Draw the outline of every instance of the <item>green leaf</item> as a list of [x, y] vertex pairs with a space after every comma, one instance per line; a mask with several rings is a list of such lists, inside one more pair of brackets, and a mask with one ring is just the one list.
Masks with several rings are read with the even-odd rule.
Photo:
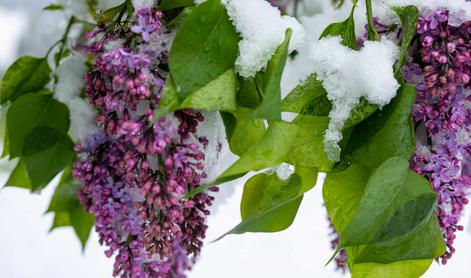
[[[7, 126], [9, 142], [9, 150], [12, 158], [24, 155], [25, 147], [27, 152], [32, 152], [37, 151], [44, 147], [51, 144], [51, 138], [44, 137], [44, 130], [49, 130], [54, 129], [60, 134], [66, 134], [69, 127], [69, 115], [67, 107], [63, 104], [53, 99], [51, 95], [47, 94], [26, 94], [21, 97], [11, 105], [7, 113]], [[31, 143], [31, 141], [40, 137], [48, 142], [38, 142], [33, 146], [25, 146], [25, 142]], [[52, 143], [57, 143], [61, 136], [56, 136], [56, 142]]]
[[349, 17], [345, 21], [341, 22], [333, 23], [326, 27], [326, 28], [321, 35], [319, 39], [331, 36], [340, 36], [342, 39], [342, 44], [352, 49], [356, 49], [358, 48], [357, 44], [357, 40], [355, 32], [354, 12], [356, 5], [357, 0], [353, 0], [353, 5]]
[[71, 211], [70, 216], [70, 221], [73, 228], [82, 245], [82, 249], [86, 248], [85, 247], [91, 231], [94, 224], [94, 218], [92, 214], [85, 212], [83, 208], [79, 207]]
[[409, 165], [408, 161], [400, 157], [393, 157], [384, 162], [381, 166], [374, 171], [369, 179], [365, 189], [365, 193], [359, 202], [358, 207], [352, 219], [346, 227], [341, 233], [339, 246], [343, 247], [381, 242], [400, 238], [408, 235], [421, 227], [427, 222], [435, 207], [436, 195], [426, 179], [409, 170]]
[[62, 5], [52, 4], [49, 5], [43, 8], [43, 11], [59, 11], [64, 9]]
[[402, 66], [404, 65], [407, 57], [409, 48], [417, 29], [417, 25], [419, 14], [419, 9], [415, 6], [412, 5], [404, 7], [393, 7], [394, 12], [398, 15], [401, 21], [402, 25], [402, 39], [400, 51], [400, 54], [395, 70], [396, 77], [400, 75]]
[[[238, 83], [237, 102], [238, 105], [243, 107], [250, 108], [255, 108], [260, 105], [263, 98], [262, 94], [258, 90], [256, 82], [256, 78], [245, 78], [238, 75]], [[258, 73], [261, 74], [263, 73]]]
[[292, 30], [288, 28], [283, 43], [279, 46], [269, 62], [266, 70], [263, 74], [262, 92], [263, 98], [259, 106], [254, 109], [252, 117], [256, 118], [263, 118], [269, 120], [281, 120], [281, 91], [280, 84], [282, 75], [286, 62], [288, 54], [288, 47], [292, 32]]
[[47, 212], [53, 212], [55, 215], [53, 224], [50, 230], [52, 230], [58, 227], [72, 226], [76, 234], [82, 245], [84, 249], [94, 223], [94, 218], [92, 214], [86, 212], [80, 203], [76, 194], [77, 190], [82, 186], [74, 180], [71, 174], [71, 167], [67, 167], [63, 172], [59, 183], [50, 202]]
[[421, 277], [425, 273], [432, 263], [434, 259], [423, 259], [421, 260], [407, 260], [399, 261], [389, 264], [366, 263], [358, 264], [354, 264], [350, 271], [352, 278], [395, 278], [399, 277], [404, 278], [414, 278]]
[[291, 147], [294, 142], [299, 131], [299, 128], [295, 125], [285, 122], [273, 122], [266, 131], [264, 137], [255, 145], [254, 145], [226, 170], [214, 181], [200, 186], [189, 193], [187, 197], [193, 196], [211, 187], [243, 176], [250, 171], [255, 171], [279, 165], [286, 160]]
[[97, 14], [96, 19], [97, 25], [101, 26], [114, 20], [114, 18], [118, 16], [119, 14], [124, 12], [129, 9], [128, 5], [132, 7], [132, 3], [130, 1], [126, 1], [121, 4], [117, 6], [115, 6]]
[[332, 172], [327, 174], [323, 187], [323, 199], [329, 215], [336, 229], [340, 233], [344, 231], [344, 230], [355, 214], [360, 200], [364, 193], [371, 171], [370, 169], [357, 164], [353, 164], [343, 172]]
[[318, 176], [318, 172], [319, 172], [317, 168], [304, 167], [302, 166], [296, 165], [295, 168], [295, 173], [300, 176], [302, 181], [301, 186], [300, 193], [304, 193], [312, 189], [316, 184]]
[[288, 155], [288, 160], [290, 164], [308, 167], [312, 167], [317, 168], [321, 171], [327, 171], [331, 170], [334, 164], [328, 159], [324, 149], [323, 141], [324, 133], [328, 126], [329, 122], [329, 117], [319, 117], [315, 116], [299, 115], [292, 123], [298, 126], [300, 130], [292, 147]]
[[359, 247], [357, 248], [353, 248], [353, 253], [350, 249], [349, 253], [352, 258], [351, 260], [354, 264], [369, 263], [387, 264], [402, 260], [419, 259], [432, 259], [440, 256], [444, 254], [446, 250], [446, 247], [443, 241], [441, 229], [438, 223], [436, 214], [432, 214], [424, 225], [416, 231], [412, 232], [409, 236]]
[[47, 59], [28, 56], [23, 56], [16, 60], [7, 70], [3, 78], [0, 90], [1, 91], [0, 104], [2, 104], [9, 100], [13, 102], [14, 101], [24, 94], [41, 90], [50, 80], [50, 76], [51, 70], [48, 64]]
[[4, 141], [3, 142], [3, 146], [1, 143], [0, 146], [1, 151], [0, 154], [0, 158], [2, 158], [8, 155], [8, 149], [9, 149], [8, 145], [6, 123], [7, 113], [9, 106], [7, 105], [4, 105], [0, 106], [0, 140]]
[[81, 187], [81, 185], [73, 179], [71, 172], [71, 168], [67, 167], [63, 172], [59, 183], [50, 202], [47, 212], [68, 212], [74, 209], [74, 208], [81, 207], [81, 205], [77, 197], [77, 192]]
[[226, 234], [241, 234], [247, 232], [276, 232], [281, 231], [289, 227], [293, 222], [302, 199], [302, 194], [298, 195], [301, 188], [301, 178], [295, 174], [291, 175], [287, 181], [283, 181], [277, 178], [276, 174], [269, 175], [262, 172], [248, 180], [245, 185], [241, 203], [241, 214], [242, 222]]
[[[411, 233], [410, 236], [383, 242], [346, 248], [352, 277], [369, 277], [373, 278], [380, 277], [407, 277], [414, 278], [418, 277], [426, 271], [432, 260], [425, 260], [421, 258], [431, 258], [441, 255], [444, 247], [436, 216], [432, 214], [427, 223], [415, 232]], [[353, 163], [348, 169], [342, 172], [328, 174], [325, 180], [323, 190], [323, 198], [330, 217], [336, 229], [341, 235], [351, 220], [355, 215], [361, 199], [366, 197], [365, 188], [371, 173], [370, 169]], [[369, 198], [374, 198], [371, 194]]]
[[173, 9], [178, 8], [186, 7], [190, 7], [194, 5], [194, 0], [163, 0], [159, 7], [160, 10], [164, 11]]
[[[326, 96], [327, 93], [322, 84], [322, 81], [318, 80], [315, 74], [311, 74], [308, 78], [296, 87], [283, 99], [282, 104], [282, 111], [287, 112], [302, 113], [306, 106], [313, 102], [316, 104], [318, 103], [317, 99], [322, 96]], [[330, 102], [327, 100], [328, 104], [330, 105], [327, 111], [328, 112], [322, 116], [327, 116], [331, 108]]]
[[53, 223], [50, 229], [49, 230], [50, 232], [57, 228], [71, 226], [70, 218], [70, 214], [66, 212], [56, 212], [54, 216]]
[[262, 119], [254, 119], [250, 117], [252, 110], [247, 108], [239, 107], [236, 111], [231, 114], [229, 113], [221, 113], [221, 115], [225, 125], [226, 133], [230, 149], [233, 153], [240, 156], [247, 152], [249, 148], [257, 144], [264, 135], [265, 133], [265, 126]]
[[73, 150], [73, 141], [67, 136], [51, 147], [43, 151], [27, 156], [23, 156], [27, 171], [32, 183], [32, 191], [36, 191], [43, 188], [61, 171], [67, 166], [72, 164], [75, 157], [75, 153]]
[[41, 127], [36, 127], [25, 137], [22, 154], [28, 156], [37, 153], [46, 149], [52, 146], [58, 142], [62, 138], [64, 134], [62, 132], [52, 128], [40, 126]]
[[181, 103], [178, 97], [172, 77], [170, 75], [168, 78], [162, 94], [162, 98], [155, 114], [155, 120], [156, 120], [165, 115], [178, 110], [188, 108], [205, 111], [234, 111], [236, 108], [236, 101], [237, 83], [235, 71], [230, 69], [210, 82], [205, 86], [187, 96]]
[[360, 98], [360, 103], [352, 110], [348, 119], [345, 123], [343, 128], [345, 129], [351, 127], [352, 127], [358, 124], [370, 116], [376, 111], [378, 110], [378, 106], [374, 104], [370, 104], [364, 97]]
[[192, 93], [203, 87], [233, 67], [238, 54], [238, 48], [239, 36], [231, 22], [224, 7], [219, 0], [209, 0], [197, 6], [181, 26], [176, 34], [172, 44], [169, 57], [169, 65], [171, 74], [176, 86], [178, 98], [182, 100]]
[[7, 187], [18, 187], [28, 189], [32, 189], [31, 181], [26, 170], [26, 166], [22, 160], [19, 160], [17, 165], [10, 175], [4, 186]]
[[386, 106], [382, 110], [378, 110], [366, 120], [355, 126], [343, 156], [346, 161], [354, 163], [358, 163], [371, 168], [375, 168], [382, 164], [386, 159], [395, 156], [400, 156], [408, 160], [415, 151], [415, 136], [411, 114], [412, 108], [416, 95], [415, 87], [406, 85], [398, 91], [398, 95]]

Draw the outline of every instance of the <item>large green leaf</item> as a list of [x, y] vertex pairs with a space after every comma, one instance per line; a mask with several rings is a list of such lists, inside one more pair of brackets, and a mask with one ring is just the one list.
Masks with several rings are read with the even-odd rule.
[[342, 39], [342, 44], [353, 49], [357, 49], [358, 48], [357, 44], [357, 40], [355, 32], [354, 12], [356, 7], [357, 0], [353, 0], [353, 4], [350, 15], [345, 21], [341, 22], [333, 23], [326, 27], [326, 28], [321, 35], [320, 39], [331, 36], [340, 36]]
[[[347, 247], [347, 256], [352, 277], [369, 277], [373, 278], [380, 277], [406, 277], [414, 278], [418, 277], [426, 271], [432, 262], [432, 258], [443, 255], [444, 247], [436, 215], [432, 214], [426, 224], [408, 236], [387, 241], [366, 245]], [[337, 231], [342, 235], [345, 229], [356, 214], [361, 200], [367, 197], [374, 198], [374, 196], [365, 194], [366, 188], [371, 171], [370, 169], [353, 163], [346, 171], [335, 173], [329, 173], [326, 178], [323, 189], [323, 198], [330, 217]], [[410, 210], [406, 212], [413, 214]], [[376, 209], [381, 210], [381, 206]]]
[[399, 91], [397, 96], [391, 102], [381, 110], [377, 110], [372, 116], [355, 126], [347, 146], [343, 154], [344, 160], [354, 163], [358, 163], [371, 168], [375, 168], [382, 164], [386, 159], [395, 156], [400, 156], [406, 159], [410, 159], [415, 150], [415, 137], [411, 115], [412, 107], [416, 96], [416, 92], [413, 86], [404, 85]]
[[403, 237], [398, 240], [396, 239], [391, 240], [358, 247], [349, 252], [352, 258], [351, 262], [355, 264], [368, 263], [375, 262], [373, 263], [387, 264], [402, 260], [423, 259], [431, 259], [443, 255], [445, 251], [445, 245], [442, 238], [442, 233], [438, 223], [436, 214], [432, 214], [424, 225], [416, 231], [411, 233], [409, 236]]
[[220, 2], [220, 0], [209, 0], [197, 6], [180, 27], [173, 41], [169, 57], [169, 65], [171, 74], [176, 86], [177, 95], [180, 100], [184, 99], [190, 94], [201, 88], [233, 67], [238, 54], [238, 43], [240, 39], [234, 27], [230, 21], [225, 8]]
[[382, 242], [395, 239], [399, 240], [420, 228], [428, 221], [435, 207], [435, 203], [437, 198], [435, 193], [426, 179], [415, 173], [409, 170], [409, 161], [400, 157], [394, 157], [387, 160], [373, 172], [367, 183], [364, 194], [352, 219], [341, 234], [339, 246], [343, 247]]
[[224, 122], [227, 137], [230, 149], [235, 154], [241, 156], [251, 147], [257, 144], [264, 135], [265, 133], [265, 126], [262, 119], [254, 119], [250, 117], [252, 110], [247, 108], [240, 107], [233, 113], [220, 113]]
[[52, 230], [58, 227], [72, 226], [76, 234], [82, 245], [84, 249], [94, 223], [94, 219], [92, 214], [86, 212], [76, 196], [77, 191], [81, 186], [79, 183], [75, 182], [71, 174], [71, 168], [69, 167], [64, 170], [61, 179], [54, 193], [47, 211], [54, 213], [54, 221], [51, 230]]
[[255, 171], [264, 169], [270, 167], [278, 166], [287, 159], [287, 156], [292, 146], [296, 139], [299, 129], [296, 125], [285, 122], [272, 122], [259, 142], [251, 147], [233, 164], [218, 177], [218, 178], [211, 182], [200, 186], [189, 193], [188, 196], [193, 196], [209, 188], [220, 184], [243, 176], [250, 171]]
[[[9, 146], [9, 151], [12, 158], [23, 155], [25, 151], [29, 155], [42, 150], [58, 142], [64, 137], [68, 130], [69, 126], [69, 114], [66, 106], [52, 98], [51, 94], [25, 94], [15, 101], [8, 110], [7, 115], [7, 127]], [[54, 133], [54, 138], [51, 137], [52, 133]], [[39, 139], [43, 141], [35, 141]]]
[[279, 46], [269, 62], [266, 70], [263, 74], [263, 82], [260, 81], [263, 98], [259, 106], [254, 109], [253, 114], [253, 118], [262, 118], [270, 120], [281, 120], [281, 89], [280, 84], [282, 75], [286, 62], [288, 54], [288, 47], [292, 32], [290, 28], [286, 32], [285, 38], [281, 45]]
[[0, 98], [0, 103], [3, 103], [9, 100], [14, 101], [24, 94], [41, 90], [50, 80], [50, 75], [51, 71], [47, 61], [47, 59], [28, 56], [23, 56], [14, 62], [8, 69], [4, 75], [0, 90], [1, 95]]
[[55, 176], [67, 166], [72, 164], [75, 158], [75, 153], [73, 149], [73, 143], [70, 137], [66, 136], [49, 148], [31, 155], [21, 157], [26, 165], [26, 169], [31, 180], [31, 186], [33, 191], [39, 190], [46, 186]]
[[289, 153], [288, 157], [291, 164], [307, 167], [313, 167], [317, 168], [321, 171], [328, 171], [332, 169], [333, 163], [328, 159], [324, 149], [323, 141], [324, 133], [328, 126], [329, 122], [329, 117], [319, 117], [315, 116], [299, 115], [292, 123], [296, 125], [301, 129]]
[[417, 25], [419, 14], [419, 9], [415, 6], [412, 5], [404, 7], [396, 7], [392, 10], [399, 16], [402, 24], [402, 39], [399, 59], [396, 65], [395, 72], [397, 78], [400, 74], [402, 66], [404, 65], [407, 57], [409, 48], [417, 29]]
[[180, 102], [178, 97], [174, 82], [170, 75], [167, 79], [166, 84], [162, 94], [162, 98], [156, 111], [155, 115], [155, 119], [158, 119], [163, 116], [170, 113], [181, 109], [190, 108], [205, 111], [234, 111], [236, 108], [237, 79], [235, 71], [231, 68], [215, 79], [210, 82], [205, 86], [190, 94]]

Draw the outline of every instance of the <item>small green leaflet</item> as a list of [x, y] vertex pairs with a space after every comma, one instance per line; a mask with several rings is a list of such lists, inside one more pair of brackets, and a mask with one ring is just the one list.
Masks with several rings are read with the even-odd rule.
[[402, 24], [402, 34], [403, 32], [402, 38], [400, 54], [399, 59], [397, 63], [395, 69], [395, 74], [397, 79], [401, 73], [401, 69], [405, 62], [408, 55], [408, 51], [413, 38], [416, 32], [418, 19], [419, 15], [419, 11], [417, 7], [410, 5], [412, 6], [400, 7], [396, 7], [392, 10], [399, 16]]
[[293, 222], [302, 199], [305, 192], [311, 189], [315, 185], [317, 177], [317, 169], [311, 169], [304, 168], [296, 170], [287, 180], [281, 180], [274, 174], [260, 173], [250, 178], [245, 185], [240, 207], [242, 222], [230, 231], [217, 240], [229, 234], [240, 234], [248, 232], [279, 232], [289, 227]]
[[409, 159], [415, 151], [415, 135], [411, 116], [412, 106], [415, 100], [416, 92], [414, 86], [405, 85], [400, 88], [396, 97], [386, 106], [381, 110], [377, 110], [372, 116], [355, 126], [347, 146], [343, 154], [345, 160], [354, 163], [358, 163], [371, 168], [376, 168], [387, 159], [393, 156], [401, 156], [406, 159]]
[[[27, 94], [22, 96], [11, 105], [7, 113], [7, 127], [9, 146], [9, 152], [12, 158], [22, 156], [26, 150], [29, 155], [42, 150], [55, 144], [67, 134], [69, 127], [69, 114], [66, 106], [52, 98], [51, 94]], [[27, 143], [41, 138], [45, 141], [38, 142], [32, 146], [28, 146]], [[49, 137], [54, 133], [54, 138]], [[56, 139], [53, 141], [50, 139]]]
[[51, 70], [49, 66], [46, 58], [39, 58], [28, 56], [23, 56], [16, 60], [7, 70], [2, 80], [0, 91], [0, 105], [8, 101], [14, 101], [24, 94], [27, 93], [32, 93], [43, 89], [46, 84], [49, 83]]
[[279, 180], [275, 174], [270, 175], [262, 173], [250, 178], [245, 184], [241, 204], [241, 214], [242, 222], [220, 238], [219, 239], [229, 234], [240, 234], [248, 232], [276, 232], [281, 231], [289, 227], [293, 222], [302, 199], [302, 195], [298, 194], [301, 187], [301, 179], [298, 175], [294, 174], [286, 181]]
[[233, 67], [238, 53], [238, 43], [240, 39], [234, 27], [230, 21], [224, 6], [220, 2], [220, 0], [208, 0], [203, 3], [195, 7], [192, 13], [185, 20], [177, 32], [173, 41], [169, 57], [169, 62], [170, 72], [175, 83], [178, 98], [182, 100], [192, 93], [203, 87]]
[[59, 11], [64, 9], [62, 5], [52, 4], [49, 5], [43, 8], [43, 11]]
[[67, 167], [62, 174], [61, 179], [54, 193], [47, 211], [55, 214], [53, 224], [50, 230], [52, 230], [58, 227], [72, 226], [76, 234], [82, 245], [82, 248], [84, 248], [89, 237], [94, 221], [93, 215], [86, 212], [78, 199], [76, 194], [78, 189], [80, 189], [81, 185], [74, 181], [71, 172], [71, 168]]
[[353, 0], [353, 5], [349, 17], [345, 21], [341, 22], [333, 23], [326, 27], [326, 28], [321, 35], [319, 39], [330, 36], [340, 36], [342, 39], [342, 44], [353, 49], [358, 49], [356, 38], [355, 30], [354, 13], [356, 6], [357, 0]]
[[254, 109], [252, 117], [256, 118], [263, 118], [269, 120], [281, 120], [281, 90], [280, 86], [282, 74], [285, 66], [288, 54], [288, 47], [292, 32], [289, 28], [286, 32], [285, 39], [281, 45], [277, 49], [268, 64], [266, 71], [262, 74], [263, 76], [260, 88], [263, 98], [259, 106]]
[[265, 126], [262, 119], [252, 119], [250, 116], [253, 110], [246, 108], [240, 107], [232, 113], [220, 112], [225, 126], [226, 134], [231, 152], [240, 156], [247, 152], [249, 148], [257, 144], [264, 135], [265, 133]]
[[205, 86], [190, 94], [181, 101], [178, 98], [173, 79], [171, 75], [168, 76], [164, 89], [162, 93], [162, 98], [157, 109], [156, 108], [154, 120], [157, 120], [163, 116], [175, 111], [182, 109], [189, 108], [205, 111], [234, 111], [236, 108], [236, 101], [237, 81], [235, 71], [231, 68], [220, 76], [210, 82]]
[[285, 122], [273, 122], [266, 131], [265, 134], [256, 145], [254, 145], [216, 179], [212, 182], [202, 185], [188, 193], [186, 197], [191, 197], [209, 188], [231, 180], [233, 180], [243, 176], [250, 171], [255, 171], [279, 165], [286, 160], [291, 147], [294, 142], [299, 131], [299, 128], [295, 125]]

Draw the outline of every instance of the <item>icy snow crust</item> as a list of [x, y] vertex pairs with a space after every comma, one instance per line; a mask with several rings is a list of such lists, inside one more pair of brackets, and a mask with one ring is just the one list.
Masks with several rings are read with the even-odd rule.
[[428, 14], [436, 10], [445, 9], [449, 11], [449, 24], [453, 26], [460, 26], [463, 22], [471, 20], [471, 2], [464, 0], [377, 0], [385, 3], [390, 6], [398, 6], [400, 7], [410, 5], [414, 5], [418, 7], [422, 14]]
[[97, 132], [96, 119], [96, 111], [90, 106], [88, 102], [80, 97], [83, 86], [83, 77], [87, 70], [84, 58], [79, 55], [73, 55], [63, 60], [63, 61], [57, 69], [58, 82], [55, 88], [55, 92], [53, 96], [55, 99], [65, 104], [69, 109], [71, 124], [72, 137], [77, 141], [81, 141], [91, 134]]
[[329, 127], [325, 134], [324, 141], [326, 151], [330, 160], [339, 161], [340, 151], [338, 144], [342, 138], [341, 130], [344, 124], [349, 117], [352, 110], [359, 102], [361, 97], [365, 97], [368, 102], [382, 106], [386, 105], [396, 94], [399, 85], [394, 77], [393, 66], [399, 54], [399, 49], [393, 42], [384, 38], [379, 42], [366, 41], [363, 48], [358, 51], [353, 50], [342, 45], [340, 37], [330, 37], [314, 43], [311, 48], [310, 57], [313, 61], [314, 71], [323, 84], [327, 92], [328, 99], [332, 102], [333, 107], [329, 115], [330, 119]]
[[289, 51], [292, 51], [302, 44], [305, 37], [305, 33], [303, 28], [297, 20], [288, 16], [281, 16], [280, 12], [277, 8], [273, 7], [265, 0], [227, 0], [222, 2], [226, 7], [228, 14], [236, 29], [241, 35], [242, 39], [239, 43], [239, 56], [236, 61], [236, 69], [240, 75], [247, 78], [255, 76], [256, 72], [264, 69], [279, 45], [282, 43], [285, 37], [285, 32], [289, 27], [293, 31], [290, 43]]

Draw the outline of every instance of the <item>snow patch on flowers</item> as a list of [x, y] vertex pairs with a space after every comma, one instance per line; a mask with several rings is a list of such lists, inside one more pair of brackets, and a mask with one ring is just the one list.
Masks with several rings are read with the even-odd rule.
[[143, 8], [151, 7], [153, 6], [155, 1], [153, 0], [132, 0], [133, 7], [134, 7], [136, 11]]
[[391, 40], [383, 39], [379, 42], [366, 41], [361, 51], [355, 51], [342, 45], [340, 37], [331, 37], [315, 42], [311, 48], [310, 56], [313, 61], [314, 71], [323, 84], [327, 92], [328, 99], [332, 102], [333, 107], [329, 115], [330, 119], [329, 127], [325, 134], [324, 141], [326, 151], [330, 160], [338, 162], [340, 155], [340, 148], [338, 144], [342, 138], [342, 128], [354, 107], [359, 104], [360, 98], [364, 97], [370, 103], [384, 106], [395, 96], [399, 85], [394, 76], [393, 66], [399, 54], [399, 49]]
[[294, 18], [287, 16], [281, 16], [280, 11], [265, 0], [230, 0], [223, 2], [227, 9], [228, 14], [236, 29], [241, 35], [242, 39], [239, 43], [239, 56], [236, 61], [236, 68], [240, 75], [247, 78], [255, 76], [256, 72], [264, 69], [279, 45], [284, 41], [286, 28], [292, 29], [292, 34], [289, 48], [289, 52], [301, 45], [305, 36], [305, 31], [299, 22]]
[[65, 104], [69, 109], [71, 124], [72, 137], [76, 140], [81, 141], [88, 135], [96, 132], [98, 128], [97, 128], [95, 119], [96, 115], [96, 111], [84, 100], [80, 96], [84, 82], [83, 77], [87, 70], [85, 63], [84, 57], [77, 55], [73, 55], [63, 60], [56, 72], [58, 80], [53, 95], [55, 99]]
[[445, 9], [449, 11], [449, 24], [453, 26], [458, 26], [467, 21], [471, 20], [471, 2], [464, 0], [380, 0], [388, 5], [393, 6], [400, 7], [404, 6], [413, 5], [417, 6], [421, 12], [421, 13], [426, 15], [438, 10], [443, 10]]

